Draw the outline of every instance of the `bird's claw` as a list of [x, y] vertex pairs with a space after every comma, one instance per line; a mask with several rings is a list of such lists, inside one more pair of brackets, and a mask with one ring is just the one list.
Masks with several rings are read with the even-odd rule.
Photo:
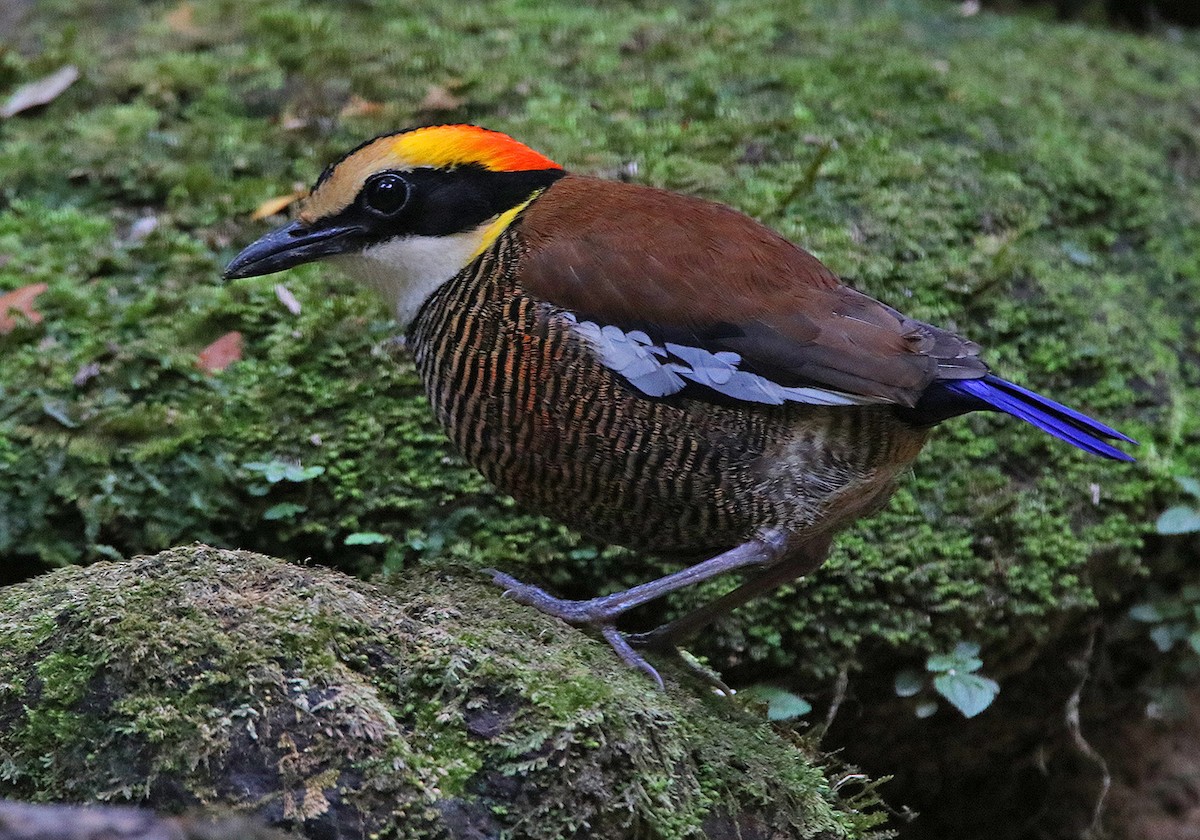
[[538, 587], [524, 583], [509, 575], [493, 569], [487, 569], [483, 572], [489, 575], [493, 584], [504, 589], [503, 597], [534, 608], [570, 623], [587, 623], [585, 618], [581, 621], [576, 615], [582, 602], [570, 601], [556, 598]]
[[643, 657], [631, 647], [623, 634], [612, 625], [602, 625], [599, 629], [606, 640], [622, 660], [628, 665], [645, 673], [656, 683], [659, 690], [665, 690], [665, 685], [658, 671]]
[[493, 584], [504, 589], [501, 597], [506, 598], [512, 598], [519, 593], [520, 589], [526, 585], [511, 576], [492, 568], [486, 568], [482, 570], [483, 574], [489, 576]]

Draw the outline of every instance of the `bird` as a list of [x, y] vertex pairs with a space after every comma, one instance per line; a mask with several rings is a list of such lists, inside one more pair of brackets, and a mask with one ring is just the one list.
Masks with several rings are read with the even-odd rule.
[[[989, 372], [977, 344], [948, 330], [915, 319], [849, 286], [814, 256], [759, 222], [726, 205], [653, 187], [575, 174], [507, 134], [470, 124], [418, 126], [368, 140], [325, 167], [291, 222], [253, 241], [226, 266], [225, 279], [255, 277], [324, 259], [381, 294], [399, 325], [437, 419], [458, 451], [501, 492], [594, 538], [685, 562], [680, 570], [617, 593], [581, 600], [567, 600], [499, 571], [487, 570], [506, 596], [577, 626], [593, 627], [625, 662], [664, 684], [644, 652], [673, 650], [733, 609], [821, 566], [837, 533], [884, 506], [937, 424], [972, 411], [1002, 411], [1095, 456], [1132, 462], [1113, 442], [1137, 442], [1093, 418]], [[626, 633], [615, 625], [628, 610], [734, 570], [751, 573], [738, 588], [648, 632]]]

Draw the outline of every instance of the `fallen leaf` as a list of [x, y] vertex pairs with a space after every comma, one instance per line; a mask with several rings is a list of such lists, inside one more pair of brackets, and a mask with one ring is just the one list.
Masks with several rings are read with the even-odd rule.
[[50, 103], [60, 95], [81, 76], [77, 66], [67, 65], [49, 75], [22, 86], [15, 91], [0, 109], [0, 118], [8, 118], [27, 110]]
[[280, 119], [280, 125], [282, 129], [289, 131], [299, 130], [307, 127], [310, 122], [307, 118], [288, 112], [283, 115]]
[[426, 95], [418, 107], [423, 111], [452, 111], [458, 109], [465, 102], [464, 98], [456, 96], [444, 87], [432, 83], [427, 89]]
[[231, 364], [242, 358], [243, 342], [243, 335], [237, 331], [231, 331], [212, 342], [199, 353], [196, 366], [205, 373], [211, 375], [222, 371]]
[[269, 199], [261, 203], [251, 215], [252, 220], [261, 220], [280, 213], [294, 203], [304, 197], [307, 193], [307, 189], [297, 189], [290, 193]]
[[339, 113], [341, 118], [354, 117], [369, 116], [377, 114], [382, 111], [384, 106], [380, 103], [367, 100], [356, 94], [351, 96], [347, 102], [341, 109]]
[[13, 310], [21, 312], [29, 322], [36, 324], [43, 320], [43, 315], [34, 308], [34, 300], [49, 288], [46, 283], [35, 283], [4, 294], [0, 295], [0, 335], [10, 333], [17, 325], [18, 319], [8, 314]]
[[196, 38], [202, 34], [202, 30], [195, 24], [195, 8], [190, 2], [181, 2], [163, 17], [163, 21], [169, 30], [176, 34], [189, 38]]
[[299, 302], [286, 286], [282, 284], [276, 284], [274, 288], [275, 293], [278, 299], [292, 315], [300, 315], [302, 310]]

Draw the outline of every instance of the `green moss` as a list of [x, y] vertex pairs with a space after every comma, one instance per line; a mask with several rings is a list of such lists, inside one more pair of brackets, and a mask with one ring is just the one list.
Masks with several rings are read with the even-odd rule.
[[503, 600], [475, 577], [446, 573], [413, 577], [393, 591], [372, 587], [325, 569], [299, 567], [253, 554], [196, 547], [118, 563], [62, 570], [0, 593], [0, 795], [38, 800], [135, 799], [166, 810], [193, 803], [233, 805], [318, 836], [332, 826], [358, 824], [364, 832], [390, 837], [440, 836], [451, 825], [512, 837], [692, 837], [722, 821], [745, 830], [764, 825], [789, 837], [860, 837], [879, 817], [874, 808], [839, 800], [810, 749], [788, 741], [730, 701], [719, 701], [669, 675], [670, 692], [654, 692], [643, 676], [615, 663], [602, 643]]
[[[821, 683], [880, 648], [902, 655], [947, 648], [968, 634], [985, 644], [1050, 638], [1063, 617], [1140, 586], [1144, 533], [1172, 493], [1171, 474], [1196, 472], [1200, 301], [1200, 149], [1195, 141], [1193, 92], [1200, 84], [1196, 45], [982, 14], [965, 20], [943, 5], [923, 2], [680, 6], [663, 1], [618, 8], [498, 0], [487, 4], [195, 2], [191, 29], [170, 21], [174, 3], [41, 3], [29, 13], [22, 50], [0, 51], [0, 83], [10, 87], [73, 60], [85, 76], [46, 109], [5, 122], [0, 159], [0, 290], [44, 280], [43, 322], [0, 338], [0, 552], [57, 566], [199, 540], [403, 575], [425, 563], [497, 566], [580, 596], [640, 581], [667, 567], [619, 549], [603, 549], [500, 498], [444, 444], [408, 363], [395, 361], [388, 343], [395, 331], [375, 300], [317, 269], [221, 285], [220, 265], [268, 224], [246, 219], [257, 203], [311, 181], [326, 162], [368, 135], [425, 120], [471, 120], [509, 131], [577, 170], [611, 175], [633, 162], [638, 180], [727, 201], [767, 221], [875, 296], [979, 340], [998, 372], [1100, 416], [1143, 441], [1135, 467], [1098, 462], [1006, 418], [972, 417], [941, 428], [888, 510], [846, 534], [828, 566], [783, 597], [750, 607], [697, 642], [696, 650], [745, 675], [786, 666], [799, 682]], [[196, 352], [232, 328], [245, 334], [245, 358], [214, 378], [195, 370]], [[266, 485], [242, 464], [280, 459], [326, 468], [310, 483]], [[465, 102], [451, 112], [421, 110], [429, 84], [453, 89]], [[351, 93], [381, 105], [364, 115], [339, 116]], [[673, 601], [674, 613], [722, 590], [716, 583]], [[388, 543], [344, 548], [348, 534], [385, 533]], [[283, 501], [306, 508], [292, 517], [264, 521], [264, 512]], [[303, 306], [295, 317], [274, 296], [283, 281]], [[144, 214], [159, 223], [143, 240], [129, 234]]]

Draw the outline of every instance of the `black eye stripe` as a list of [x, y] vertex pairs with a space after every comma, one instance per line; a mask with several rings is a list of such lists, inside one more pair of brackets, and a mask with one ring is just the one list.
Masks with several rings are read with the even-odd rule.
[[518, 205], [565, 174], [561, 169], [535, 170], [516, 172], [494, 172], [477, 165], [468, 165], [449, 169], [421, 168], [400, 172], [381, 172], [368, 178], [354, 203], [338, 214], [338, 222], [356, 224], [370, 239], [379, 240], [401, 235], [442, 236], [474, 229], [487, 220]]

